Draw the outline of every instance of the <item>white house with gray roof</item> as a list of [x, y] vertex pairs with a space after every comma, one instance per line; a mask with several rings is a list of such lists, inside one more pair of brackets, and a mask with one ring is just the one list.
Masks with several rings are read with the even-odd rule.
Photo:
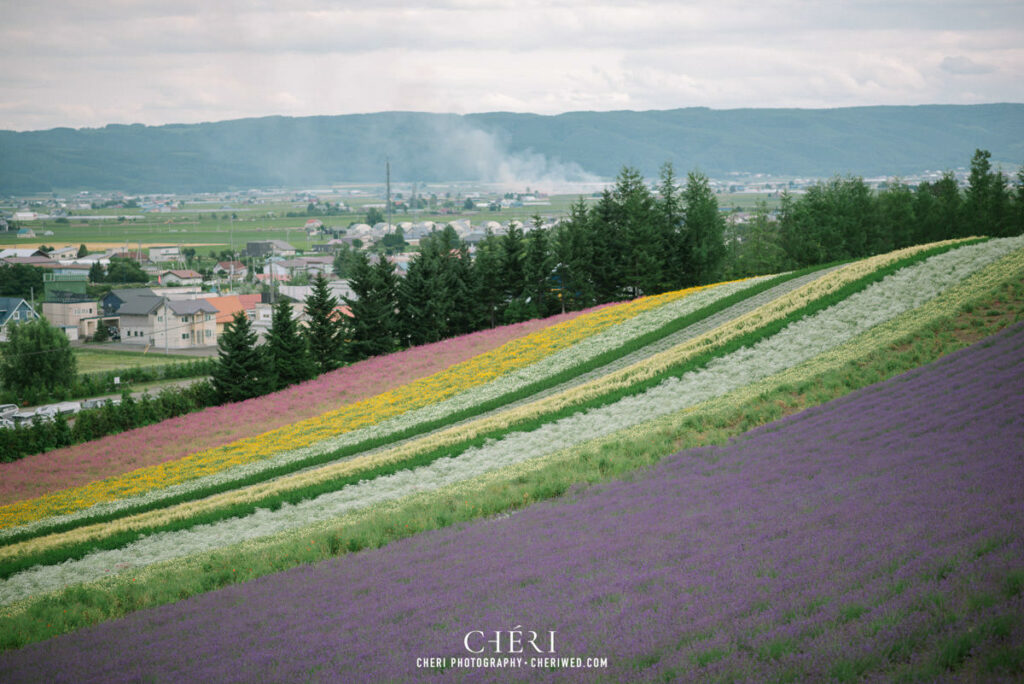
[[128, 344], [151, 345], [156, 348], [177, 349], [212, 346], [216, 344], [216, 320], [217, 308], [204, 299], [190, 300], [173, 300], [156, 296], [129, 297], [116, 312], [120, 318], [121, 342]]

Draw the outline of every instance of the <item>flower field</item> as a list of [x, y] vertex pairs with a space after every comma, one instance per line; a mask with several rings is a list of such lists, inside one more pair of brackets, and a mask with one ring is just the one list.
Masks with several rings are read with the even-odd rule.
[[[712, 444], [770, 419], [798, 387], [824, 386], [839, 372], [848, 391], [899, 371], [893, 350], [962, 315], [993, 332], [993, 306], [1020, 312], [1024, 304], [1004, 294], [1024, 281], [1024, 239], [931, 244], [821, 270], [698, 288], [607, 307], [535, 331], [438, 372], [276, 430], [0, 508], [0, 641], [7, 650], [114, 617], [128, 618], [0, 656], [0, 677], [60, 679], [61, 662], [81, 662], [68, 676], [78, 681], [132, 679], [151, 672], [159, 679], [230, 678], [258, 671], [273, 679], [491, 678], [548, 677], [551, 671], [416, 669], [415, 658], [466, 656], [461, 638], [469, 630], [557, 629], [561, 655], [608, 658], [607, 669], [554, 673], [610, 681], [658, 679], [860, 679], [863, 675], [927, 677], [961, 669], [977, 677], [1014, 671], [1022, 659], [1002, 647], [1021, 636], [1022, 624], [1008, 617], [1022, 600], [1021, 509], [1012, 503], [1020, 475], [1024, 335], [1019, 326], [926, 368], [747, 434], [726, 446], [698, 448], [667, 457], [694, 432], [708, 432]], [[141, 642], [108, 668], [86, 654], [137, 633]], [[197, 640], [186, 662], [155, 650], [170, 638], [170, 629]], [[229, 642], [194, 626], [233, 605]], [[416, 533], [497, 514], [464, 530]], [[255, 578], [181, 604], [136, 612]], [[973, 647], [986, 650], [991, 662], [966, 657]], [[387, 548], [347, 557], [345, 553], [386, 544]], [[528, 506], [534, 499], [560, 496], [551, 504]], [[224, 648], [244, 659], [218, 658]], [[461, 585], [465, 595], [444, 602]], [[578, 483], [607, 482], [583, 491]], [[330, 563], [294, 568], [341, 555]]]

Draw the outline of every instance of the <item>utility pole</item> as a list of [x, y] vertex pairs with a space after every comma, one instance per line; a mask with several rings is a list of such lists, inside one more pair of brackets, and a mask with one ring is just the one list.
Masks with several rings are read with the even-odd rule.
[[392, 217], [390, 179], [390, 168], [389, 159], [386, 158], [386, 202], [387, 220], [388, 226], [387, 230], [391, 232], [392, 226]]

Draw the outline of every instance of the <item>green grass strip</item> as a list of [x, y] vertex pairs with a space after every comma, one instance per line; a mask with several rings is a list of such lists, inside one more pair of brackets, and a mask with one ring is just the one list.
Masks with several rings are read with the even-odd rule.
[[474, 447], [479, 447], [491, 440], [498, 440], [512, 432], [528, 432], [579, 412], [612, 404], [624, 398], [642, 393], [671, 377], [677, 377], [702, 367], [713, 360], [754, 344], [775, 334], [790, 324], [819, 312], [878, 282], [896, 271], [963, 245], [947, 245], [913, 255], [887, 265], [803, 306], [782, 319], [772, 322], [685, 361], [671, 366], [648, 379], [623, 388], [564, 407], [558, 411], [522, 420], [504, 427], [479, 434], [454, 445], [443, 445], [401, 461], [383, 464], [341, 477], [265, 496], [259, 500], [241, 502], [202, 512], [192, 517], [132, 530], [126, 530], [100, 539], [73, 543], [18, 557], [0, 564], [0, 580], [36, 565], [48, 565], [81, 558], [92, 552], [119, 548], [150, 534], [186, 530], [195, 526], [248, 515], [260, 508], [275, 511], [285, 504], [293, 504], [335, 491], [358, 482], [428, 465], [443, 457], [455, 457]]
[[[421, 494], [345, 516], [339, 521], [170, 562], [29, 599], [0, 609], [0, 650], [13, 649], [148, 608], [171, 603], [212, 590], [366, 548], [379, 548], [397, 539], [518, 509], [538, 501], [564, 495], [575, 487], [616, 480], [646, 468], [681, 449], [721, 443], [748, 430], [906, 372], [971, 344], [971, 339], [991, 335], [1016, 322], [1024, 321], [1024, 282], [1016, 271], [998, 286], [978, 293], [956, 308], [883, 343], [873, 351], [826, 370], [802, 377], [797, 384], [781, 384], [738, 402], [718, 401], [709, 409], [678, 413], [661, 419], [644, 431], [634, 430], [583, 445], [568, 455], [510, 473], [499, 472], [428, 494]], [[989, 310], [1002, 308], [1008, 316], [990, 316]]]

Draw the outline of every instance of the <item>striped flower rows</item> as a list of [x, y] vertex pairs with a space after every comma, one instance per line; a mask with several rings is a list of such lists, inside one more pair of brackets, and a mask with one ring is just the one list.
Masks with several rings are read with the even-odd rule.
[[50, 516], [85, 509], [100, 503], [125, 498], [216, 473], [225, 469], [263, 459], [284, 451], [306, 448], [325, 439], [379, 423], [388, 418], [444, 400], [544, 358], [644, 312], [670, 304], [702, 288], [695, 288], [637, 300], [601, 309], [510, 342], [496, 349], [428, 377], [322, 415], [254, 437], [193, 454], [185, 458], [130, 472], [124, 475], [0, 508], [0, 528], [12, 527]]
[[[194, 515], [200, 510], [208, 510], [245, 501], [255, 501], [277, 492], [306, 487], [390, 463], [398, 463], [430, 450], [464, 441], [478, 434], [504, 429], [517, 422], [543, 415], [601, 394], [619, 387], [621, 383], [608, 384], [608, 378], [603, 378], [523, 407], [442, 431], [402, 446], [280, 479], [270, 483], [248, 487], [211, 497], [198, 504], [184, 504], [138, 517], [139, 521], [183, 519]], [[834, 291], [840, 286], [898, 259], [920, 251], [924, 248], [913, 248], [849, 265], [801, 288], [728, 324], [624, 371], [635, 372], [652, 363], [664, 365], [666, 356], [675, 352], [678, 359], [712, 345], [709, 339], [719, 344], [751, 327], [783, 316], [809, 300]], [[79, 534], [107, 535], [122, 525], [94, 526]], [[16, 552], [16, 547], [8, 550], [8, 555]], [[621, 372], [608, 376], [614, 380]]]
[[645, 311], [632, 318], [610, 327], [566, 349], [554, 353], [529, 366], [512, 371], [488, 383], [474, 387], [436, 404], [412, 410], [374, 425], [356, 429], [302, 448], [283, 451], [264, 459], [225, 469], [210, 475], [113, 501], [99, 503], [89, 508], [58, 516], [43, 518], [28, 524], [0, 530], [0, 539], [19, 533], [28, 532], [57, 521], [72, 522], [165, 500], [207, 487], [240, 481], [263, 472], [274, 470], [316, 455], [377, 438], [384, 438], [423, 424], [439, 420], [484, 402], [498, 398], [577, 366], [608, 352], [617, 349], [674, 320], [764, 280], [757, 278], [683, 291], [693, 293], [688, 296], [674, 299], [663, 306]]
[[255, 515], [180, 532], [156, 534], [119, 550], [94, 553], [82, 560], [57, 567], [37, 568], [9, 578], [0, 590], [0, 602], [7, 603], [67, 584], [99, 578], [114, 568], [139, 567], [249, 539], [270, 535], [332, 518], [349, 511], [444, 486], [518, 463], [548, 455], [590, 439], [634, 426], [659, 415], [673, 413], [780, 372], [830, 350], [864, 332], [926, 302], [1002, 256], [1024, 247], [1024, 240], [1002, 240], [962, 248], [901, 271], [830, 308], [795, 323], [770, 338], [711, 363], [704, 368], [664, 382], [645, 393], [551, 423], [529, 433], [512, 433], [499, 441], [466, 451], [456, 458], [443, 458], [428, 466], [398, 473], [344, 488], [339, 491], [275, 511], [258, 511]]

